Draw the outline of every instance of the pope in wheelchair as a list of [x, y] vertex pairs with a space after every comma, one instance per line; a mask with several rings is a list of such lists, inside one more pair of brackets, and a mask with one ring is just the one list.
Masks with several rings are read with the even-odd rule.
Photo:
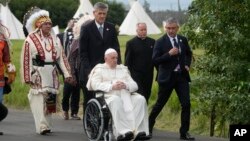
[[101, 64], [97, 64], [92, 70], [89, 76], [89, 81], [88, 79], [87, 86], [88, 90], [95, 91], [100, 91], [104, 92], [104, 99], [107, 104], [111, 114], [112, 118], [112, 131], [115, 138], [119, 141], [124, 140], [124, 141], [133, 140], [146, 140], [150, 138], [149, 134], [148, 121], [148, 117], [147, 104], [145, 98], [136, 92], [138, 88], [138, 86], [135, 81], [131, 77], [129, 71], [124, 65], [117, 65], [118, 55], [116, 50], [110, 48], [105, 51], [104, 59], [105, 63]]

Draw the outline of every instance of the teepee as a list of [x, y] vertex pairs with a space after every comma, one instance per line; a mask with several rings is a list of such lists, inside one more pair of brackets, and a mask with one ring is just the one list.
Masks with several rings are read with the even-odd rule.
[[91, 4], [89, 0], [80, 0], [80, 4], [78, 8], [78, 9], [73, 17], [74, 18], [78, 18], [82, 15], [84, 15], [88, 14], [93, 16], [93, 11], [94, 9], [92, 4]]
[[5, 6], [2, 6], [4, 5], [0, 4], [0, 14], [2, 22], [3, 25], [7, 27], [10, 33], [10, 39], [25, 39], [25, 36], [22, 29], [23, 29], [23, 26], [21, 22], [13, 15], [8, 6], [9, 5]]
[[147, 14], [143, 8], [140, 4], [139, 1], [132, 1], [132, 6], [123, 22], [120, 27], [119, 30], [119, 34], [122, 35], [136, 35], [136, 25], [138, 22], [142, 22], [146, 23], [147, 27], [147, 33], [150, 34], [160, 34], [161, 32], [160, 30]]
[[52, 26], [52, 29], [56, 35], [60, 33], [59, 28], [58, 24], [57, 26], [56, 24], [53, 28]]

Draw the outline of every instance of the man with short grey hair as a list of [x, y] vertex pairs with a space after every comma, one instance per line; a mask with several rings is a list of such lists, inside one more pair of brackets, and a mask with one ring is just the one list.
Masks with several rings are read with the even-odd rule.
[[94, 6], [94, 10], [101, 9], [106, 9], [108, 12], [108, 5], [104, 3], [100, 2], [97, 2]]
[[150, 114], [149, 119], [149, 129], [152, 135], [153, 127], [156, 119], [159, 114], [168, 100], [174, 88], [181, 104], [181, 126], [179, 131], [180, 133], [180, 139], [185, 140], [194, 140], [195, 138], [190, 136], [190, 134], [188, 133], [190, 125], [190, 109], [191, 105], [190, 102], [189, 83], [191, 80], [189, 75], [189, 71], [191, 63], [192, 53], [191, 49], [189, 46], [187, 38], [178, 34], [177, 33], [179, 29], [179, 24], [176, 19], [172, 17], [168, 19], [167, 18], [165, 28], [166, 34], [161, 37], [161, 38], [157, 40], [154, 48], [152, 57], [154, 64], [159, 66], [158, 69], [158, 74], [157, 81], [159, 85], [159, 89], [158, 96], [157, 100]]
[[95, 20], [91, 21], [86, 25], [82, 26], [81, 29], [79, 41], [80, 63], [79, 78], [80, 86], [83, 90], [84, 96], [84, 110], [85, 108], [87, 103], [92, 97], [93, 99], [94, 94], [87, 90], [86, 85], [88, 78], [88, 76], [90, 72], [95, 65], [99, 63], [104, 63], [104, 53], [108, 48], [112, 48], [116, 50], [118, 54], [118, 63], [122, 62], [121, 61], [120, 54], [120, 47], [117, 36], [117, 31], [116, 33], [115, 27], [112, 23], [106, 22], [106, 19], [108, 11], [108, 5], [104, 3], [100, 2], [98, 2], [94, 5], [94, 9], [93, 13]]

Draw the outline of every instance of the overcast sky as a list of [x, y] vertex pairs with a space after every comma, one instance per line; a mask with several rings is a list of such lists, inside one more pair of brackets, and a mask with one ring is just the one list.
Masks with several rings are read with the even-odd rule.
[[[147, 1], [150, 5], [150, 9], [153, 11], [166, 10], [178, 10], [178, 0], [147, 0]], [[187, 7], [191, 4], [192, 0], [180, 0], [181, 9], [183, 10], [189, 8]], [[129, 4], [128, 3], [129, 0], [116, 0], [117, 2], [121, 2], [125, 4]], [[145, 4], [144, 3], [144, 0], [139, 0], [141, 5]]]

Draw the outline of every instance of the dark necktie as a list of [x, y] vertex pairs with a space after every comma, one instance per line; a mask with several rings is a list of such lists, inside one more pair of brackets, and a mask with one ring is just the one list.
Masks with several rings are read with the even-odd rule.
[[[179, 52], [180, 55], [181, 52], [179, 51], [181, 51], [178, 43], [177, 43], [175, 38], [173, 38], [174, 46], [174, 47], [178, 48]], [[178, 64], [175, 69], [174, 71], [180, 71], [179, 56], [178, 58]]]
[[179, 49], [179, 55], [181, 52], [181, 48], [180, 48], [178, 43], [177, 42], [175, 38], [173, 38], [174, 46], [175, 47]]
[[100, 33], [103, 38], [103, 29], [102, 25], [101, 25], [98, 30], [99, 30]]
[[174, 47], [179, 48], [179, 47], [178, 43], [177, 43], [175, 38], [173, 38], [174, 46]]

